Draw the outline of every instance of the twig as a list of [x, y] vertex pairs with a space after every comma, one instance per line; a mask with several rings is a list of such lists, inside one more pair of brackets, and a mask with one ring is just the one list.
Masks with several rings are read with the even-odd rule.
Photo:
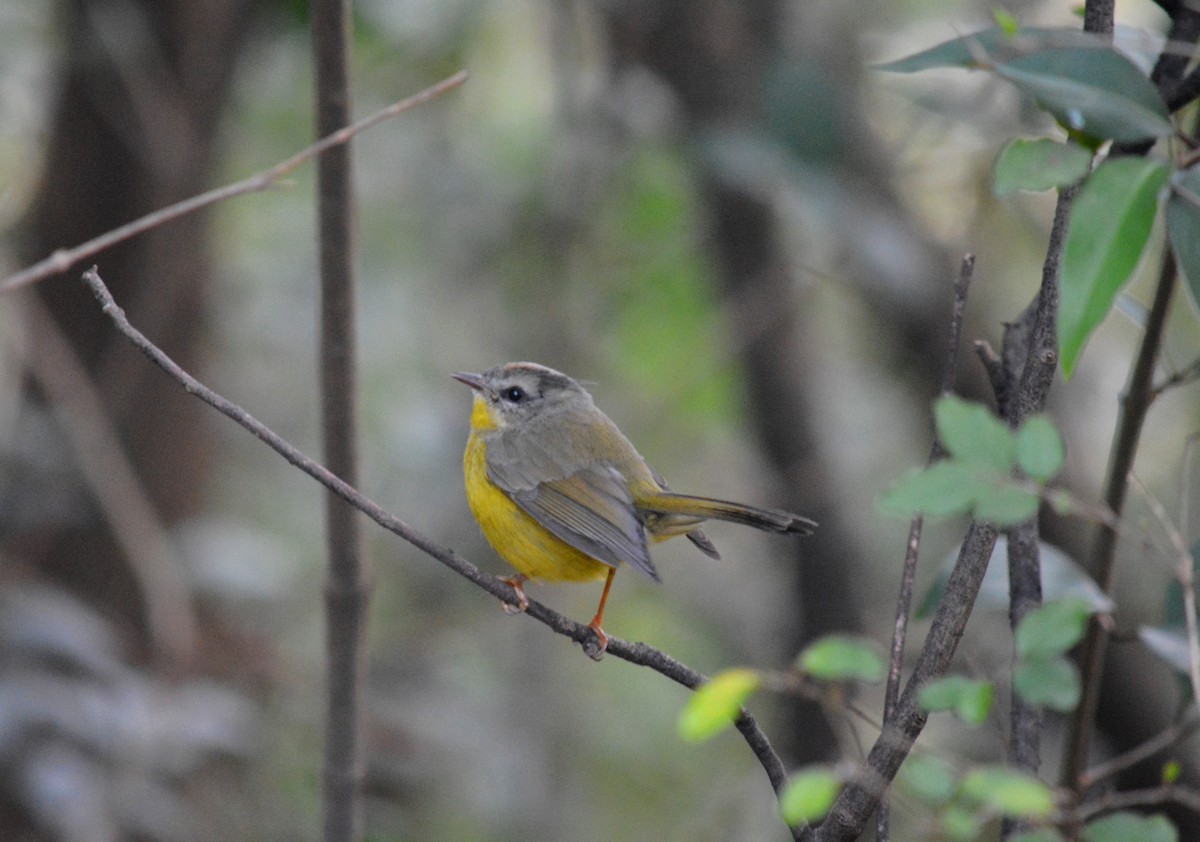
[[1168, 376], [1161, 382], [1151, 388], [1151, 400], [1156, 399], [1167, 390], [1190, 383], [1200, 378], [1200, 358], [1198, 358], [1185, 367]]
[[[83, 274], [83, 279], [117, 329], [128, 341], [187, 391], [240, 425], [275, 451], [286, 460], [383, 527], [496, 598], [517, 608], [521, 600], [511, 586], [484, 572], [452, 550], [437, 543], [390, 513], [304, 454], [239, 406], [200, 383], [129, 323], [123, 310], [116, 304], [95, 267]], [[707, 680], [705, 675], [647, 644], [610, 637], [606, 652], [614, 657], [648, 668], [689, 689], [694, 689]], [[744, 711], [734, 723], [764, 769], [774, 790], [779, 793], [787, 780], [783, 764], [752, 715]], [[575, 622], [537, 601], [530, 600], [525, 614], [559, 634], [583, 645], [596, 637], [590, 627]]]
[[1106, 813], [1140, 807], [1174, 803], [1182, 805], [1194, 812], [1200, 813], [1200, 792], [1177, 784], [1165, 784], [1157, 787], [1136, 790], [1116, 791], [1081, 805], [1076, 809], [1071, 817], [1073, 821], [1083, 823], [1096, 816]]
[[[910, 616], [924, 518], [918, 514], [911, 521], [906, 547], [896, 611], [884, 703], [884, 722], [890, 721], [895, 712], [899, 694], [908, 623]], [[975, 256], [967, 253], [962, 259], [959, 274], [954, 287], [954, 300], [951, 313], [950, 328], [940, 387], [940, 396], [946, 396], [952, 393], [955, 381], [968, 294], [974, 270]], [[879, 842], [886, 842], [889, 837], [890, 806], [886, 797], [880, 801], [876, 817], [876, 837]], [[941, 443], [935, 436], [927, 462], [932, 464], [943, 456]]]
[[48, 398], [51, 407], [75, 453], [81, 472], [129, 565], [140, 592], [148, 631], [154, 648], [175, 666], [186, 664], [192, 654], [197, 632], [182, 557], [166, 530], [127, 458], [92, 382], [57, 323], [40, 299], [30, 293], [16, 296], [38, 345], [37, 349], [23, 349], [24, 364]]
[[57, 250], [42, 260], [0, 281], [0, 294], [28, 285], [65, 271], [78, 262], [140, 233], [219, 202], [242, 195], [263, 191], [307, 161], [330, 148], [346, 142], [363, 131], [432, 100], [464, 83], [468, 77], [467, 71], [461, 71], [412, 96], [393, 104], [327, 136], [276, 165], [235, 183], [211, 190], [160, 209], [72, 248]]
[[[1152, 401], [1151, 385], [1177, 275], [1175, 261], [1168, 256], [1163, 262], [1154, 298], [1121, 408], [1113, 442], [1105, 487], [1104, 502], [1118, 519], [1122, 512], [1129, 484], [1128, 480], [1145, 418]], [[1068, 734], [1068, 745], [1064, 764], [1063, 783], [1078, 790], [1077, 780], [1086, 767], [1099, 699], [1099, 692], [1109, 634], [1094, 615], [1084, 641], [1080, 668], [1082, 685], [1081, 700], [1075, 711]], [[1092, 547], [1088, 567], [1105, 593], [1111, 592], [1115, 576], [1115, 560], [1118, 531], [1109, 525], [1100, 525]]]
[[1079, 793], [1085, 793], [1092, 787], [1183, 741], [1200, 729], [1200, 715], [1193, 714], [1190, 718], [1177, 723], [1137, 746], [1086, 771], [1079, 779]]

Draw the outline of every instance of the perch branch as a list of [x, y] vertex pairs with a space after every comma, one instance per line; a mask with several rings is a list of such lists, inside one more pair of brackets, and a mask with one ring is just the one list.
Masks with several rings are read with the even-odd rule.
[[[304, 454], [242, 408], [199, 382], [129, 323], [123, 310], [116, 304], [95, 267], [83, 274], [83, 280], [120, 333], [135, 347], [187, 391], [235, 422], [273, 449], [288, 462], [352, 505], [380, 526], [396, 535], [499, 600], [518, 608], [521, 599], [511, 586], [484, 572], [454, 551], [441, 545], [393, 515]], [[648, 668], [689, 689], [694, 689], [708, 680], [705, 675], [647, 644], [610, 637], [606, 653], [619, 659]], [[735, 725], [764, 769], [775, 792], [779, 794], [787, 780], [782, 762], [752, 715], [743, 710]], [[588, 626], [577, 623], [536, 601], [530, 600], [525, 614], [557, 633], [585, 646], [595, 641], [595, 634]], [[800, 839], [800, 831], [792, 831]]]

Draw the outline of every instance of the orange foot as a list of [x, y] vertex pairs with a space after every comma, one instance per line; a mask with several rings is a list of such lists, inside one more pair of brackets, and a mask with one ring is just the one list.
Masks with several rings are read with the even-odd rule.
[[518, 574], [511, 577], [501, 577], [500, 581], [512, 587], [516, 594], [518, 601], [518, 605], [513, 605], [507, 602], [502, 602], [502, 609], [506, 614], [511, 615], [524, 612], [528, 609], [530, 602], [523, 589], [523, 583], [528, 581], [528, 577], [522, 574]]

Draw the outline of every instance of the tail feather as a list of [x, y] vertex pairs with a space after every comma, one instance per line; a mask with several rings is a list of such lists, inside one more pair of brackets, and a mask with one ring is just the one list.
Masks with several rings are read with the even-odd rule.
[[742, 524], [770, 532], [809, 535], [817, 524], [808, 518], [780, 510], [757, 507], [723, 500], [677, 494], [670, 491], [637, 498], [635, 502], [639, 509], [666, 515], [675, 515], [693, 518], [722, 520]]

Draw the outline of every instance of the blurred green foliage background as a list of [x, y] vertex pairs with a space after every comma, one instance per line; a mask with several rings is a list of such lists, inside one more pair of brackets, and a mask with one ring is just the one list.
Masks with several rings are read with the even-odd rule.
[[[619, 575], [605, 626], [614, 636], [649, 642], [707, 674], [737, 663], [777, 669], [816, 631], [862, 631], [886, 642], [907, 524], [879, 515], [874, 500], [900, 471], [925, 459], [956, 261], [967, 250], [979, 255], [966, 338], [994, 341], [1035, 292], [1054, 199], [1046, 194], [995, 200], [988, 185], [991, 160], [1009, 137], [1056, 131], [998, 81], [962, 72], [888, 78], [869, 66], [987, 24], [990, 6], [970, 3], [607, 2], [365, 0], [355, 5], [354, 108], [363, 115], [465, 67], [466, 86], [356, 139], [363, 491], [411, 524], [495, 573], [503, 569], [471, 520], [460, 485], [470, 395], [446, 375], [525, 358], [574, 374], [675, 488], [803, 510], [822, 523], [822, 534], [795, 545], [720, 525], [709, 531], [725, 559], [716, 564], [673, 542], [654, 551], [665, 585]], [[20, 839], [317, 839], [323, 671], [321, 491], [239, 428], [206, 411], [155, 458], [167, 476], [194, 459], [188, 502], [162, 514], [200, 632], [190, 661], [166, 668], [153, 655], [135, 586], [110, 590], [78, 575], [93, 563], [87, 541], [67, 553], [47, 536], [65, 528], [107, 528], [60, 423], [27, 369], [39, 345], [16, 295], [0, 301], [0, 645], [0, 827], [21, 827]], [[368, 839], [786, 839], [766, 777], [735, 734], [699, 746], [681, 743], [673, 725], [687, 691], [612, 658], [596, 666], [564, 639], [499, 607], [409, 546], [369, 527], [375, 589], [369, 630]], [[181, 315], [199, 326], [187, 360], [197, 375], [310, 454], [318, 454], [313, 169], [304, 167], [284, 187], [219, 205], [202, 225], [202, 298]], [[0, 7], [0, 258], [5, 273], [80, 238], [51, 242], [33, 219], [52, 179], [50, 142], [74, 44], [94, 43], [89, 60], [121, 70], [88, 92], [121, 136], [139, 126], [103, 103], [115, 84], [157, 124], [173, 115], [155, 96], [190, 94], [154, 75], [163, 30], [186, 48], [203, 20], [165, 4], [9, 0]], [[304, 3], [276, 2], [245, 11], [245, 37], [208, 60], [231, 75], [213, 110], [212, 158], [196, 161], [200, 189], [263, 169], [312, 141], [311, 69]], [[1096, 493], [1136, 326], [1117, 316], [1098, 333], [1072, 382], [1058, 386], [1053, 407], [1069, 441], [1069, 479], [1084, 497]], [[858, 756], [854, 729], [835, 713], [829, 735], [818, 735], [811, 710], [765, 698], [755, 708], [794, 766], [827, 755]], [[1153, 419], [1137, 469], [1169, 504], [1176, 498], [1181, 442], [1196, 420], [1195, 390], [1170, 396]], [[1003, 614], [983, 612], [961, 658], [966, 672], [1004, 667]], [[1163, 562], [1123, 577], [1121, 610], [1152, 617], [1171, 573]], [[738, 271], [729, 222], [766, 223], [763, 283]], [[933, 723], [930, 736], [974, 757], [1002, 756], [1001, 731]], [[532, 586], [531, 595], [579, 619], [591, 616], [598, 588]], [[931, 582], [962, 525], [948, 522], [928, 529], [920, 582]], [[1173, 678], [1149, 666], [1137, 710], [1168, 711], [1176, 699]], [[109, 392], [105, 399], [169, 433], [172, 420], [156, 401]], [[1072, 25], [1066, 3], [1007, 4], [1025, 23]], [[1121, 22], [1156, 32], [1163, 24], [1153, 4], [1121, 5]], [[123, 266], [144, 289], [167, 288], [161, 262]], [[978, 363], [967, 353], [960, 365], [963, 392], [986, 395]], [[1183, 360], [1197, 338], [1181, 318], [1169, 338]], [[1087, 532], [1071, 521], [1048, 529], [1069, 551]], [[87, 296], [71, 274], [48, 282], [60, 298]], [[160, 136], [148, 145], [185, 168], [190, 158]], [[64, 780], [81, 794], [73, 810], [60, 808]], [[731, 194], [762, 216], [729, 213]], [[124, 446], [136, 451], [143, 440], [122, 427]], [[128, 220], [92, 218], [100, 230]]]

